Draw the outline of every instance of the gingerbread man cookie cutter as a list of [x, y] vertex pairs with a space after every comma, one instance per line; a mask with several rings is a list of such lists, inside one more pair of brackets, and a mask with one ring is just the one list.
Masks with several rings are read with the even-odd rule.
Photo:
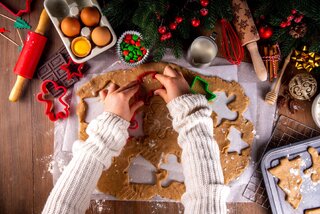
[[[41, 92], [37, 94], [37, 100], [46, 104], [45, 109], [45, 113], [51, 121], [55, 122], [59, 119], [63, 119], [68, 117], [69, 115], [69, 108], [70, 108], [69, 104], [65, 101], [65, 97], [67, 93], [67, 88], [63, 86], [58, 85], [55, 81], [49, 80], [45, 80], [41, 85]], [[54, 100], [50, 99], [47, 98], [50, 93], [47, 88], [47, 85], [51, 83], [52, 84], [53, 84], [55, 90], [63, 90], [63, 93], [59, 96], [58, 100], [61, 105], [63, 106], [63, 110], [56, 113], [55, 112]]]

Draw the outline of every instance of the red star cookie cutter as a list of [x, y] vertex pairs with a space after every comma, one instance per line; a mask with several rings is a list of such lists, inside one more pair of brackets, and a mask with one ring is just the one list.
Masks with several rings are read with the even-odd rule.
[[15, 12], [7, 6], [4, 3], [0, 2], [0, 6], [4, 8], [7, 11], [14, 16], [19, 16], [19, 17], [26, 13], [29, 13], [30, 11], [30, 5], [32, 1], [33, 0], [26, 0], [25, 9], [22, 9], [17, 12]]
[[[70, 107], [64, 99], [67, 92], [67, 88], [63, 86], [58, 85], [55, 81], [49, 80], [45, 80], [41, 85], [41, 92], [37, 94], [37, 101], [46, 103], [45, 112], [45, 113], [49, 118], [53, 122], [58, 120], [59, 119], [63, 119], [68, 117], [69, 115], [69, 109]], [[47, 97], [50, 93], [47, 88], [47, 86], [49, 83], [53, 84], [55, 90], [63, 90], [63, 93], [59, 96], [58, 100], [59, 102], [63, 107], [63, 111], [60, 111], [56, 113], [54, 111], [54, 100], [48, 99]]]
[[73, 78], [73, 77], [77, 77], [82, 78], [83, 76], [83, 75], [82, 71], [84, 67], [84, 63], [80, 63], [80, 64], [73, 61], [70, 56], [67, 64], [64, 64], [60, 66], [61, 69], [65, 71], [66, 71], [67, 75], [67, 79], [69, 80]]

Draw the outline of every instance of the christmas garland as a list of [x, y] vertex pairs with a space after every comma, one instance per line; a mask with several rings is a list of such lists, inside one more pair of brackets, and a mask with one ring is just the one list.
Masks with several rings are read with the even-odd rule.
[[250, 6], [254, 12], [254, 16], [258, 27], [261, 39], [269, 43], [278, 43], [280, 46], [281, 52], [284, 57], [292, 50], [296, 49], [299, 50], [306, 44], [310, 51], [315, 52], [320, 52], [320, 12], [317, 0], [267, 0], [269, 1], [261, 0], [250, 1]]
[[207, 29], [214, 29], [216, 21], [222, 18], [231, 21], [233, 17], [231, 6], [231, 2], [228, 0], [182, 0], [171, 1], [167, 0], [146, 0], [142, 1], [134, 0], [105, 0], [103, 3], [104, 13], [119, 36], [125, 30], [135, 30], [141, 32], [144, 38], [146, 47], [152, 50], [153, 60], [158, 61], [162, 59], [168, 47], [177, 58], [182, 55], [185, 41], [194, 38], [197, 34], [197, 29], [201, 27]]

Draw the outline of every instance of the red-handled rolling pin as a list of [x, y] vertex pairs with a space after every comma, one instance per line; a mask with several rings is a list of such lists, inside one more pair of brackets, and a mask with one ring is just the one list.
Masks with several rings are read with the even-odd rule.
[[49, 18], [47, 13], [44, 8], [41, 14], [38, 25], [35, 32], [28, 32], [27, 38], [14, 69], [14, 73], [17, 74], [17, 79], [14, 86], [11, 91], [8, 99], [12, 102], [16, 102], [20, 97], [22, 93], [24, 86], [28, 81], [28, 79], [32, 79], [34, 73], [46, 43], [47, 39], [44, 35], [45, 31], [49, 24]]

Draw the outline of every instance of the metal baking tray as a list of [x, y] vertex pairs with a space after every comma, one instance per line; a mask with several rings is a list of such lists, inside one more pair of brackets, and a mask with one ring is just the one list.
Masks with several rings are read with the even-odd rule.
[[[306, 176], [303, 171], [308, 168], [312, 165], [312, 160], [310, 155], [307, 151], [308, 147], [313, 147], [320, 151], [320, 137], [316, 137], [304, 141], [270, 150], [270, 151], [265, 154], [261, 162], [261, 169], [263, 177], [272, 211], [275, 214], [302, 214], [308, 209], [316, 208], [320, 207], [320, 182], [316, 185], [311, 181], [310, 176]], [[268, 169], [278, 165], [281, 158], [286, 157], [290, 160], [298, 156], [301, 156], [302, 162], [300, 172], [303, 180], [301, 188], [302, 199], [297, 209], [294, 209], [285, 199], [285, 194], [280, 188], [277, 184], [278, 183], [278, 179], [268, 172]]]

